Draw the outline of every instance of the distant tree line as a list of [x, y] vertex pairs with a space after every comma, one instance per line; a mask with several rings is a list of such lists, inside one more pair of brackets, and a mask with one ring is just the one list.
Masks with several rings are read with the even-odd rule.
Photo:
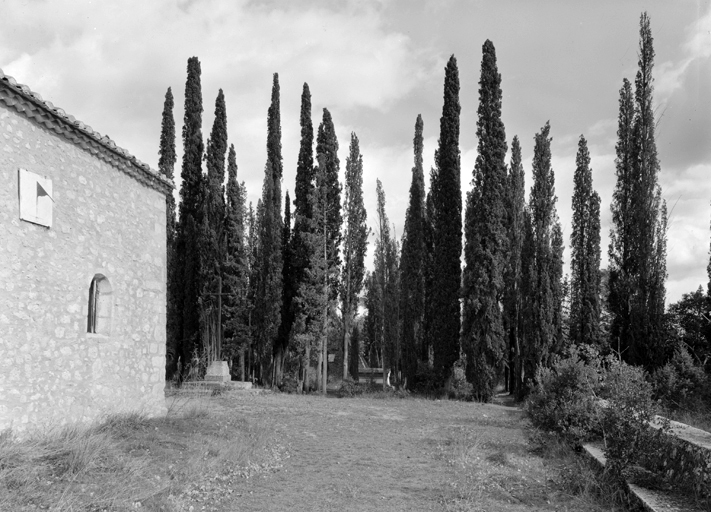
[[[231, 361], [233, 375], [275, 386], [327, 389], [330, 353], [337, 355], [329, 370], [340, 379], [358, 379], [359, 366], [382, 368], [384, 382], [412, 390], [448, 386], [456, 364], [462, 366], [478, 400], [491, 400], [499, 385], [522, 397], [535, 382], [536, 370], [572, 345], [591, 345], [651, 370], [667, 363], [674, 350], [673, 319], [694, 308], [700, 291], [664, 313], [667, 212], [659, 184], [653, 101], [653, 42], [648, 15], [641, 15], [638, 71], [633, 85], [625, 78], [620, 93], [615, 166], [617, 181], [611, 206], [613, 224], [609, 249], [609, 269], [601, 269], [600, 197], [593, 187], [591, 160], [585, 136], [579, 137], [574, 176], [570, 277], [563, 275], [564, 234], [558, 217], [549, 122], [533, 137], [532, 184], [526, 198], [520, 139], [514, 135], [509, 148], [502, 116], [502, 88], [494, 44], [487, 39], [482, 48], [477, 117], [477, 157], [466, 197], [461, 192], [459, 72], [455, 56], [446, 63], [439, 139], [427, 188], [423, 166], [423, 118], [416, 116], [409, 201], [400, 241], [387, 216], [385, 190], [377, 179], [377, 208], [370, 229], [363, 199], [364, 160], [356, 133], [351, 134], [343, 184], [339, 180], [338, 142], [331, 113], [325, 108], [315, 134], [311, 116], [311, 92], [304, 83], [301, 99], [301, 137], [292, 204], [287, 191], [282, 211], [282, 156], [279, 79], [274, 73], [267, 119], [267, 154], [261, 198], [255, 207], [246, 204], [247, 190], [238, 180], [234, 145], [228, 146], [225, 98], [221, 89], [215, 103], [215, 121], [205, 146], [201, 130], [202, 100], [199, 59], [190, 57], [187, 70], [179, 215], [172, 197], [167, 197], [168, 304], [167, 317], [168, 377], [185, 376], [214, 344], [210, 336], [224, 340], [214, 357]], [[172, 91], [167, 89], [160, 142], [159, 171], [172, 179], [176, 160]], [[710, 329], [687, 343], [708, 360]], [[365, 256], [370, 234], [375, 240], [373, 271], [366, 271]]]

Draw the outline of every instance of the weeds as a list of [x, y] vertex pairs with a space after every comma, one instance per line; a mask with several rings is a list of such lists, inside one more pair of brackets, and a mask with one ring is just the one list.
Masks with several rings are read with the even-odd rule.
[[73, 426], [60, 428], [21, 441], [14, 438], [9, 431], [0, 433], [0, 510], [18, 510], [28, 506], [56, 511], [93, 510], [140, 510], [152, 512], [180, 512], [188, 510], [188, 490], [210, 475], [232, 474], [238, 476], [241, 469], [257, 463], [270, 440], [269, 430], [238, 420], [233, 421], [215, 420], [206, 402], [192, 399], [175, 403], [168, 418], [149, 419], [142, 413], [113, 415], [90, 427]]

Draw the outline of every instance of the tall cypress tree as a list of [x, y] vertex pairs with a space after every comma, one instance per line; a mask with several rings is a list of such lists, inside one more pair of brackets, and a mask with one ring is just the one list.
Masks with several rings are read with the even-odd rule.
[[495, 49], [492, 42], [488, 40], [484, 43], [481, 71], [477, 128], [478, 154], [473, 175], [474, 189], [467, 197], [466, 222], [465, 228], [466, 242], [464, 252], [466, 266], [463, 275], [463, 323], [462, 346], [467, 358], [467, 379], [474, 384], [474, 393], [480, 400], [489, 401], [493, 395], [505, 354], [505, 341], [500, 302], [503, 295], [507, 245], [505, 198], [507, 175], [505, 160], [507, 148], [504, 126], [501, 117], [501, 77], [497, 70]]
[[268, 355], [275, 351], [274, 368], [280, 367], [283, 363], [283, 355], [277, 342], [277, 334], [281, 322], [283, 274], [282, 247], [283, 226], [281, 215], [281, 188], [282, 166], [279, 86], [278, 75], [274, 73], [271, 102], [268, 110], [267, 129], [267, 159], [263, 184], [261, 207], [261, 218], [259, 223], [259, 276], [254, 315], [253, 314], [261, 380], [269, 378], [273, 381], [273, 376], [264, 375]]
[[403, 375], [410, 387], [415, 384], [418, 359], [422, 361], [425, 307], [425, 272], [426, 256], [425, 233], [426, 226], [425, 189], [423, 166], [423, 124], [422, 117], [418, 115], [415, 126], [414, 147], [414, 166], [412, 170], [412, 178], [409, 194], [409, 203], [406, 214], [400, 263], [401, 289]]
[[375, 251], [375, 267], [374, 271], [375, 283], [378, 289], [379, 318], [377, 335], [379, 342], [382, 360], [383, 380], [383, 387], [386, 387], [388, 373], [391, 372], [391, 382], [395, 380], [399, 372], [399, 339], [398, 335], [399, 313], [398, 293], [399, 289], [398, 260], [397, 255], [398, 251], [396, 242], [391, 236], [389, 220], [385, 208], [385, 196], [381, 182], [377, 178], [376, 184], [378, 230]]
[[654, 50], [649, 17], [644, 12], [640, 19], [640, 34], [638, 70], [635, 80], [634, 104], [629, 83], [625, 81], [621, 92], [616, 166], [617, 182], [612, 204], [613, 226], [610, 247], [610, 291], [609, 304], [613, 316], [611, 345], [631, 364], [641, 364], [650, 368], [663, 363], [663, 297], [665, 293], [666, 264], [661, 255], [666, 253], [666, 235], [661, 226], [666, 225], [658, 180], [659, 166], [655, 138], [655, 124], [653, 106], [653, 78]]
[[516, 135], [512, 141], [506, 198], [506, 226], [508, 242], [508, 260], [504, 274], [503, 320], [508, 344], [508, 389], [511, 394], [518, 394], [522, 383], [521, 364], [521, 319], [523, 304], [523, 294], [522, 290], [523, 268], [522, 256], [524, 237], [526, 232], [524, 224], [525, 200], [525, 189], [524, 176], [519, 139]]
[[240, 184], [237, 180], [237, 166], [234, 145], [230, 145], [228, 156], [228, 173], [225, 230], [225, 255], [222, 267], [224, 303], [225, 343], [223, 347], [223, 354], [230, 359], [239, 354], [239, 359], [241, 379], [244, 380], [245, 361], [244, 356], [249, 339], [248, 301], [247, 303], [249, 273], [248, 250], [246, 238], [246, 191], [244, 183]]
[[294, 206], [294, 224], [291, 241], [292, 268], [296, 297], [292, 305], [294, 313], [295, 325], [295, 339], [298, 338], [299, 344], [296, 348], [301, 357], [301, 367], [299, 373], [299, 379], [303, 387], [307, 377], [307, 373], [310, 362], [310, 345], [305, 342], [304, 332], [308, 330], [311, 319], [303, 316], [302, 303], [299, 299], [301, 286], [308, 286], [308, 279], [307, 272], [311, 258], [308, 237], [312, 229], [313, 215], [311, 204], [311, 196], [313, 192], [315, 175], [313, 156], [314, 131], [311, 116], [311, 97], [308, 84], [304, 82], [301, 100], [301, 110], [300, 115], [301, 137], [296, 174]]
[[[169, 356], [166, 368], [166, 378], [171, 379], [176, 371], [178, 352], [178, 342], [180, 338], [178, 302], [178, 296], [180, 292], [178, 281], [175, 250], [176, 230], [176, 203], [172, 192], [166, 196], [166, 265], [167, 271], [166, 346], [166, 352]], [[162, 116], [158, 166], [160, 173], [173, 182], [174, 176], [174, 167], [177, 160], [175, 145], [174, 99], [170, 86], [165, 95], [164, 106]]]
[[[215, 104], [215, 115], [213, 124], [207, 144], [205, 157], [207, 169], [207, 174], [203, 179], [204, 193], [204, 217], [202, 221], [200, 248], [204, 256], [201, 262], [202, 278], [201, 305], [205, 308], [212, 307], [216, 309], [218, 302], [215, 295], [218, 291], [218, 283], [225, 257], [224, 230], [226, 214], [224, 182], [225, 176], [225, 160], [227, 149], [227, 128], [225, 98], [222, 89], [220, 89]], [[214, 326], [216, 332], [224, 327], [224, 321], [222, 326]], [[213, 315], [213, 322], [217, 322], [217, 315]], [[223, 354], [216, 354], [216, 357], [221, 358]]]
[[177, 356], [182, 360], [184, 373], [193, 353], [198, 347], [200, 323], [200, 311], [198, 301], [201, 289], [200, 274], [199, 227], [202, 221], [203, 207], [203, 188], [202, 161], [204, 149], [202, 134], [202, 100], [200, 76], [201, 72], [200, 63], [196, 56], [188, 59], [185, 93], [185, 109], [182, 133], [183, 147], [183, 154], [181, 175], [182, 183], [180, 192], [179, 221], [176, 239], [176, 270], [181, 288], [181, 295], [176, 302], [181, 320], [179, 335], [180, 345]]
[[533, 161], [533, 185], [531, 189], [529, 203], [531, 215], [532, 243], [532, 256], [527, 263], [533, 266], [530, 272], [530, 294], [527, 299], [531, 306], [527, 337], [524, 352], [524, 379], [535, 379], [535, 370], [542, 363], [547, 363], [551, 351], [556, 350], [561, 340], [560, 310], [562, 299], [560, 278], [562, 278], [562, 236], [557, 219], [555, 204], [557, 200], [555, 195], [554, 174], [551, 164], [550, 137], [550, 127], [549, 122], [536, 134]]
[[434, 215], [432, 220], [433, 238], [432, 267], [434, 284], [430, 298], [432, 309], [437, 312], [432, 319], [431, 333], [434, 350], [434, 369], [442, 383], [447, 379], [459, 354], [460, 308], [459, 298], [460, 294], [462, 240], [460, 164], [459, 135], [460, 129], [459, 78], [456, 58], [452, 55], [445, 69], [444, 94], [444, 102], [440, 126], [439, 144], [435, 156], [436, 169], [432, 186], [432, 196]]
[[578, 344], [591, 344], [596, 345], [600, 343], [600, 220], [599, 216], [600, 200], [592, 185], [592, 172], [590, 168], [590, 158], [586, 140], [582, 134], [579, 140], [574, 179], [574, 190], [572, 202], [573, 215], [571, 241], [571, 280], [570, 321], [569, 334], [571, 342]]
[[365, 270], [364, 260], [367, 249], [368, 237], [367, 214], [363, 202], [362, 185], [363, 161], [359, 146], [359, 141], [355, 133], [352, 133], [348, 156], [346, 163], [344, 208], [345, 216], [342, 279], [340, 289], [342, 307], [343, 329], [344, 340], [343, 345], [343, 379], [347, 379], [349, 364], [349, 351], [351, 332], [351, 326], [357, 312], [358, 298], [362, 289]]
[[329, 283], [332, 298], [335, 299], [338, 291], [338, 269], [340, 265], [340, 257], [339, 250], [341, 242], [341, 230], [342, 220], [340, 198], [341, 186], [338, 180], [340, 162], [337, 155], [338, 149], [338, 141], [330, 112], [324, 108], [322, 121], [319, 126], [317, 136], [316, 151], [319, 167], [323, 167], [324, 192], [326, 196], [326, 216], [327, 222], [326, 231], [328, 254], [328, 260], [335, 266], [330, 274]]
[[314, 172], [313, 151], [314, 135], [311, 117], [311, 97], [308, 84], [304, 82], [301, 100], [301, 110], [300, 115], [301, 137], [296, 174], [296, 179], [294, 205], [294, 224], [292, 240], [292, 250], [294, 258], [293, 267], [297, 288], [299, 283], [304, 280], [304, 271], [308, 267], [309, 255], [305, 247], [301, 234], [309, 232], [312, 216], [309, 198], [314, 186]]
[[[279, 357], [279, 354], [285, 354], [288, 346], [294, 320], [294, 307], [293, 303], [296, 292], [296, 284], [294, 273], [294, 264], [291, 225], [291, 214], [289, 194], [287, 190], [285, 198], [282, 242], [282, 258], [283, 262], [282, 273], [282, 280], [283, 286], [281, 323], [278, 334], [277, 343], [274, 353], [275, 359]], [[281, 387], [283, 379], [283, 366], [275, 364], [276, 380], [276, 385]]]

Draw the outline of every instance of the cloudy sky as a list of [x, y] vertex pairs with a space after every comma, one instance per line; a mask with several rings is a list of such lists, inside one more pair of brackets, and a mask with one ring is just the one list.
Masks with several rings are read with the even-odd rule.
[[574, 1], [378, 0], [370, 1], [168, 0], [95, 2], [75, 0], [0, 0], [0, 68], [156, 169], [162, 105], [167, 87], [174, 88], [177, 130], [180, 134], [187, 58], [200, 57], [204, 107], [203, 134], [209, 134], [218, 88], [225, 90], [229, 138], [236, 148], [240, 180], [246, 181], [252, 202], [260, 195], [266, 152], [266, 118], [273, 72], [280, 73], [285, 190], [293, 191], [299, 140], [299, 113], [302, 84], [307, 81], [312, 93], [314, 126], [319, 124], [323, 107], [331, 111], [339, 140], [342, 175], [351, 132], [358, 134], [364, 159], [364, 189], [371, 224], [375, 216], [375, 178], [383, 180], [389, 215], [401, 237], [413, 161], [412, 144], [416, 115], [424, 116], [425, 170], [432, 166], [442, 106], [444, 67], [450, 55], [457, 56], [460, 76], [462, 180], [464, 193], [469, 190], [476, 153], [476, 115], [482, 43], [489, 38], [496, 48], [503, 93], [503, 117], [509, 141], [517, 134], [522, 143], [529, 190], [534, 134], [550, 119], [558, 209], [567, 241], [571, 230], [570, 209], [577, 142], [581, 133], [589, 140], [595, 186], [603, 200], [603, 265], [607, 264], [610, 201], [614, 184], [614, 152], [619, 91], [623, 78], [634, 79], [637, 63], [639, 16], [645, 9], [650, 15], [656, 53], [655, 100], [659, 122], [657, 140], [662, 170], [660, 179], [670, 211], [667, 303], [707, 282], [711, 210], [711, 0], [645, 1]]

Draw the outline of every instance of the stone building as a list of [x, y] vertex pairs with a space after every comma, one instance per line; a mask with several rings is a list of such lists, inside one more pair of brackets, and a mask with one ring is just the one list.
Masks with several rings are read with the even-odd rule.
[[165, 413], [164, 392], [166, 301], [166, 194], [172, 193], [173, 183], [104, 137], [0, 71], [0, 430], [29, 431], [74, 422], [88, 422], [114, 412], [141, 411], [153, 416]]

